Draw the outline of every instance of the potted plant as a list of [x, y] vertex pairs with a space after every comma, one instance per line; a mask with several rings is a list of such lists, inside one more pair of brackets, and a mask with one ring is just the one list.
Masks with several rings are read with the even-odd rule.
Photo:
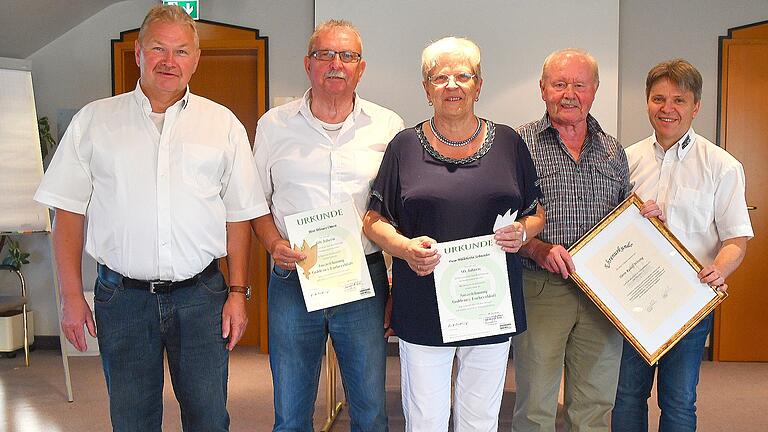
[[42, 160], [45, 160], [48, 154], [55, 146], [56, 142], [52, 135], [51, 130], [50, 123], [48, 117], [44, 116], [38, 120], [38, 128], [40, 141]]
[[[2, 262], [3, 265], [9, 265], [19, 270], [20, 270], [22, 265], [29, 263], [29, 258], [30, 254], [25, 252], [20, 249], [19, 242], [9, 239], [8, 242], [8, 252]], [[6, 238], [4, 235], [0, 241], [0, 251], [2, 251], [2, 247], [5, 242]]]

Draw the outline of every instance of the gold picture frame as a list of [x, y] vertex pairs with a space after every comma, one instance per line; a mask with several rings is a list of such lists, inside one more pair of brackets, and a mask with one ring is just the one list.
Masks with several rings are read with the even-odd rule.
[[650, 365], [654, 364], [696, 325], [726, 298], [727, 294], [700, 282], [697, 274], [703, 267], [698, 261], [658, 218], [647, 219], [641, 216], [639, 210], [644, 203], [633, 193], [569, 248], [576, 270], [570, 274], [574, 281]]

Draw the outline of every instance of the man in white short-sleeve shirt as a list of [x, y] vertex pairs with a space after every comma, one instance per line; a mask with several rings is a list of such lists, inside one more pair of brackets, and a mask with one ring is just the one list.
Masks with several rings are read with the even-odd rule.
[[[747, 242], [753, 235], [745, 199], [745, 176], [742, 164], [724, 150], [694, 132], [691, 125], [700, 108], [702, 81], [700, 73], [687, 60], [675, 59], [658, 64], [649, 71], [646, 82], [646, 94], [649, 120], [656, 133], [626, 149], [634, 192], [647, 203], [655, 201], [662, 212], [667, 226], [704, 266], [699, 275], [701, 282], [723, 291], [727, 289], [726, 278], [739, 266], [745, 254]], [[618, 391], [612, 417], [612, 431], [648, 431], [647, 402], [658, 368], [658, 399], [661, 410], [660, 430], [692, 431], [696, 429], [696, 389], [705, 341], [712, 325], [711, 313], [693, 329], [654, 366], [648, 366], [629, 343], [624, 343]]]
[[310, 38], [308, 51], [303, 63], [312, 86], [301, 99], [270, 110], [259, 120], [254, 148], [254, 157], [272, 214], [254, 220], [254, 229], [275, 263], [268, 289], [270, 361], [274, 387], [275, 431], [311, 431], [314, 406], [322, 357], [328, 335], [332, 339], [344, 381], [353, 431], [377, 432], [387, 430], [385, 395], [386, 342], [382, 325], [388, 292], [387, 276], [381, 249], [360, 235], [376, 296], [311, 312], [307, 312], [295, 266], [305, 255], [293, 251], [287, 239], [284, 217], [300, 212], [352, 201], [360, 217], [365, 213], [371, 184], [377, 173], [387, 144], [403, 127], [403, 120], [394, 112], [360, 98], [355, 89], [365, 69], [360, 35], [349, 22], [332, 20], [318, 26]]
[[[247, 322], [245, 302], [249, 293], [247, 269], [251, 219], [268, 213], [244, 127], [227, 108], [189, 92], [188, 84], [201, 55], [194, 21], [178, 6], [155, 6], [147, 13], [134, 48], [141, 75], [134, 91], [88, 104], [74, 117], [34, 198], [56, 210], [53, 237], [62, 302], [62, 331], [78, 350], [86, 350], [83, 326], [96, 337], [96, 326], [110, 401], [111, 420], [114, 431], [160, 431], [162, 419], [163, 360], [167, 357], [175, 394], [179, 402], [184, 430], [228, 431], [229, 417], [226, 409], [228, 352], [238, 343]], [[86, 251], [98, 261], [98, 277], [95, 288], [95, 324], [83, 294], [81, 264], [84, 236]], [[227, 256], [229, 288], [218, 268], [218, 258]]]

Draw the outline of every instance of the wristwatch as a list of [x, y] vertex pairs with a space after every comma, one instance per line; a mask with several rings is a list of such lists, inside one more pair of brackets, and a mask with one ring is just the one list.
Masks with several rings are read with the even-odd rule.
[[249, 286], [238, 286], [234, 285], [229, 287], [229, 293], [234, 292], [241, 293], [245, 295], [246, 300], [250, 300], [251, 296], [251, 287]]

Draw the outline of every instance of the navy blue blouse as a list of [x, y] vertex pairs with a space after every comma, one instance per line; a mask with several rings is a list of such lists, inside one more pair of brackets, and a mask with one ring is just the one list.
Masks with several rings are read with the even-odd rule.
[[[534, 214], [541, 195], [534, 166], [526, 144], [512, 128], [486, 121], [488, 128], [485, 142], [475, 154], [462, 160], [448, 159], [437, 153], [424, 137], [421, 125], [401, 131], [389, 144], [372, 188], [369, 208], [384, 216], [406, 237], [428, 236], [439, 242], [444, 242], [491, 234], [496, 217], [510, 209], [518, 211], [518, 217]], [[527, 328], [522, 287], [522, 275], [520, 257], [516, 254], [507, 254], [507, 265], [515, 320], [516, 332], [443, 344], [433, 274], [421, 277], [412, 271], [405, 261], [397, 258], [393, 259], [393, 309], [391, 326], [399, 337], [410, 343], [432, 346], [463, 346], [499, 343]]]

